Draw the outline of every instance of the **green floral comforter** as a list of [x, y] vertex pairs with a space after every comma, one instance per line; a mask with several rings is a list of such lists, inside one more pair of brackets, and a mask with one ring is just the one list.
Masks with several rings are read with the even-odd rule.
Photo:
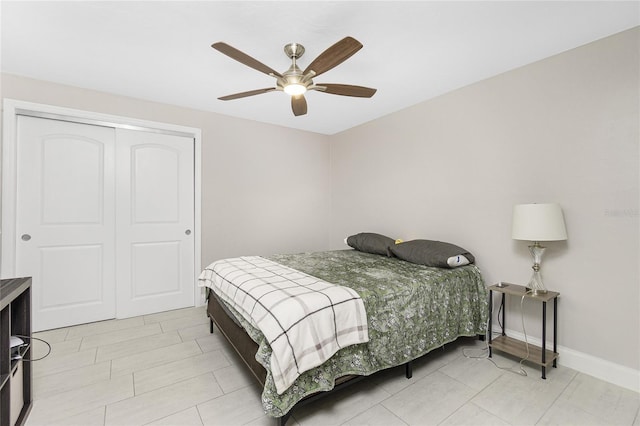
[[408, 362], [460, 337], [484, 334], [488, 315], [488, 293], [479, 270], [474, 264], [452, 269], [433, 268], [417, 265], [393, 258], [351, 250], [335, 251], [268, 256], [269, 259], [335, 284], [347, 286], [357, 291], [364, 301], [367, 314], [370, 342], [343, 348], [323, 365], [303, 373], [289, 389], [279, 396], [269, 370], [271, 350], [262, 333], [243, 320], [242, 316], [230, 309], [251, 337], [260, 346], [255, 358], [267, 369], [267, 377], [262, 396], [263, 407], [269, 416], [282, 417], [306, 395], [332, 389], [336, 378], [349, 374], [366, 375]]

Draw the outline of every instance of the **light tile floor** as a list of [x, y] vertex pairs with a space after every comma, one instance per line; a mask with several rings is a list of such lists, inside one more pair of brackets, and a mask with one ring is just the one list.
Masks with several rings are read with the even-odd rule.
[[[33, 364], [34, 405], [27, 422], [27, 426], [50, 425], [274, 425], [275, 421], [263, 414], [259, 388], [246, 371], [241, 361], [218, 332], [210, 334], [204, 307], [177, 310], [121, 320], [113, 320], [42, 332], [34, 335], [50, 342], [52, 349], [50, 356]], [[485, 344], [474, 339], [464, 339], [431, 353], [416, 362], [412, 379], [406, 380], [402, 367], [384, 371], [317, 402], [295, 409], [288, 425], [577, 425], [640, 425], [640, 395], [561, 366], [548, 372], [546, 381], [541, 379], [539, 370], [525, 365], [526, 377], [498, 368], [489, 360], [467, 357], [484, 355]], [[501, 366], [518, 368], [518, 361], [495, 354], [493, 360]], [[37, 342], [33, 346], [36, 358], [45, 352], [44, 344]]]

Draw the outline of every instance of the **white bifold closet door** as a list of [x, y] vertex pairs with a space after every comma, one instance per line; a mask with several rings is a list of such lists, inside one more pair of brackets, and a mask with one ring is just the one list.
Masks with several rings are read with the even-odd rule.
[[23, 116], [18, 116], [17, 125], [16, 276], [33, 276], [33, 330], [37, 331], [113, 318], [121, 318], [194, 305], [194, 250], [192, 232], [194, 220], [193, 139], [184, 137]]

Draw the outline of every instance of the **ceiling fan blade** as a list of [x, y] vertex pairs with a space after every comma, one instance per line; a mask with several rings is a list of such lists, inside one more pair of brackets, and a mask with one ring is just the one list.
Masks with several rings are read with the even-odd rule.
[[295, 116], [305, 115], [307, 112], [307, 103], [305, 98], [304, 95], [298, 95], [294, 96], [291, 96], [291, 103], [293, 112]]
[[248, 55], [233, 47], [223, 42], [219, 42], [212, 44], [212, 48], [213, 48], [235, 60], [245, 65], [264, 73], [268, 75], [273, 74], [278, 77], [282, 77], [282, 75], [278, 72]]
[[271, 88], [266, 88], [248, 91], [229, 95], [217, 98], [220, 100], [224, 100], [222, 101], [237, 99], [245, 97], [252, 96], [269, 92], [277, 90], [275, 89], [277, 88], [269, 87]]
[[317, 84], [317, 86], [326, 87], [326, 90], [319, 90], [326, 93], [345, 96], [359, 97], [370, 98], [376, 93], [377, 89], [360, 86], [341, 84]]
[[312, 69], [315, 77], [333, 68], [343, 62], [354, 54], [364, 46], [352, 37], [345, 37], [321, 53], [302, 73], [306, 75]]

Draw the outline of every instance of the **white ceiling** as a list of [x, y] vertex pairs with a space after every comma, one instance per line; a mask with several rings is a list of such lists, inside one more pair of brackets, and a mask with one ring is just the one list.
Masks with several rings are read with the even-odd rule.
[[[616, 33], [640, 24], [640, 2], [522, 1], [503, 2], [366, 1], [311, 2], [179, 1], [71, 1], [5, 1], [0, 2], [1, 26], [1, 71], [65, 84], [327, 134], [333, 134], [483, 79]], [[226, 102], [216, 99], [221, 96], [275, 85], [275, 79], [245, 66], [212, 49], [212, 42], [224, 41], [276, 70], [285, 71], [291, 63], [282, 50], [287, 42], [298, 42], [305, 46], [306, 52], [299, 62], [302, 69], [325, 49], [348, 34], [360, 41], [365, 47], [342, 64], [318, 78], [315, 82], [352, 84], [378, 88], [372, 99], [343, 97], [313, 91], [307, 94], [308, 112], [307, 116], [293, 117], [288, 96], [279, 91]]]

